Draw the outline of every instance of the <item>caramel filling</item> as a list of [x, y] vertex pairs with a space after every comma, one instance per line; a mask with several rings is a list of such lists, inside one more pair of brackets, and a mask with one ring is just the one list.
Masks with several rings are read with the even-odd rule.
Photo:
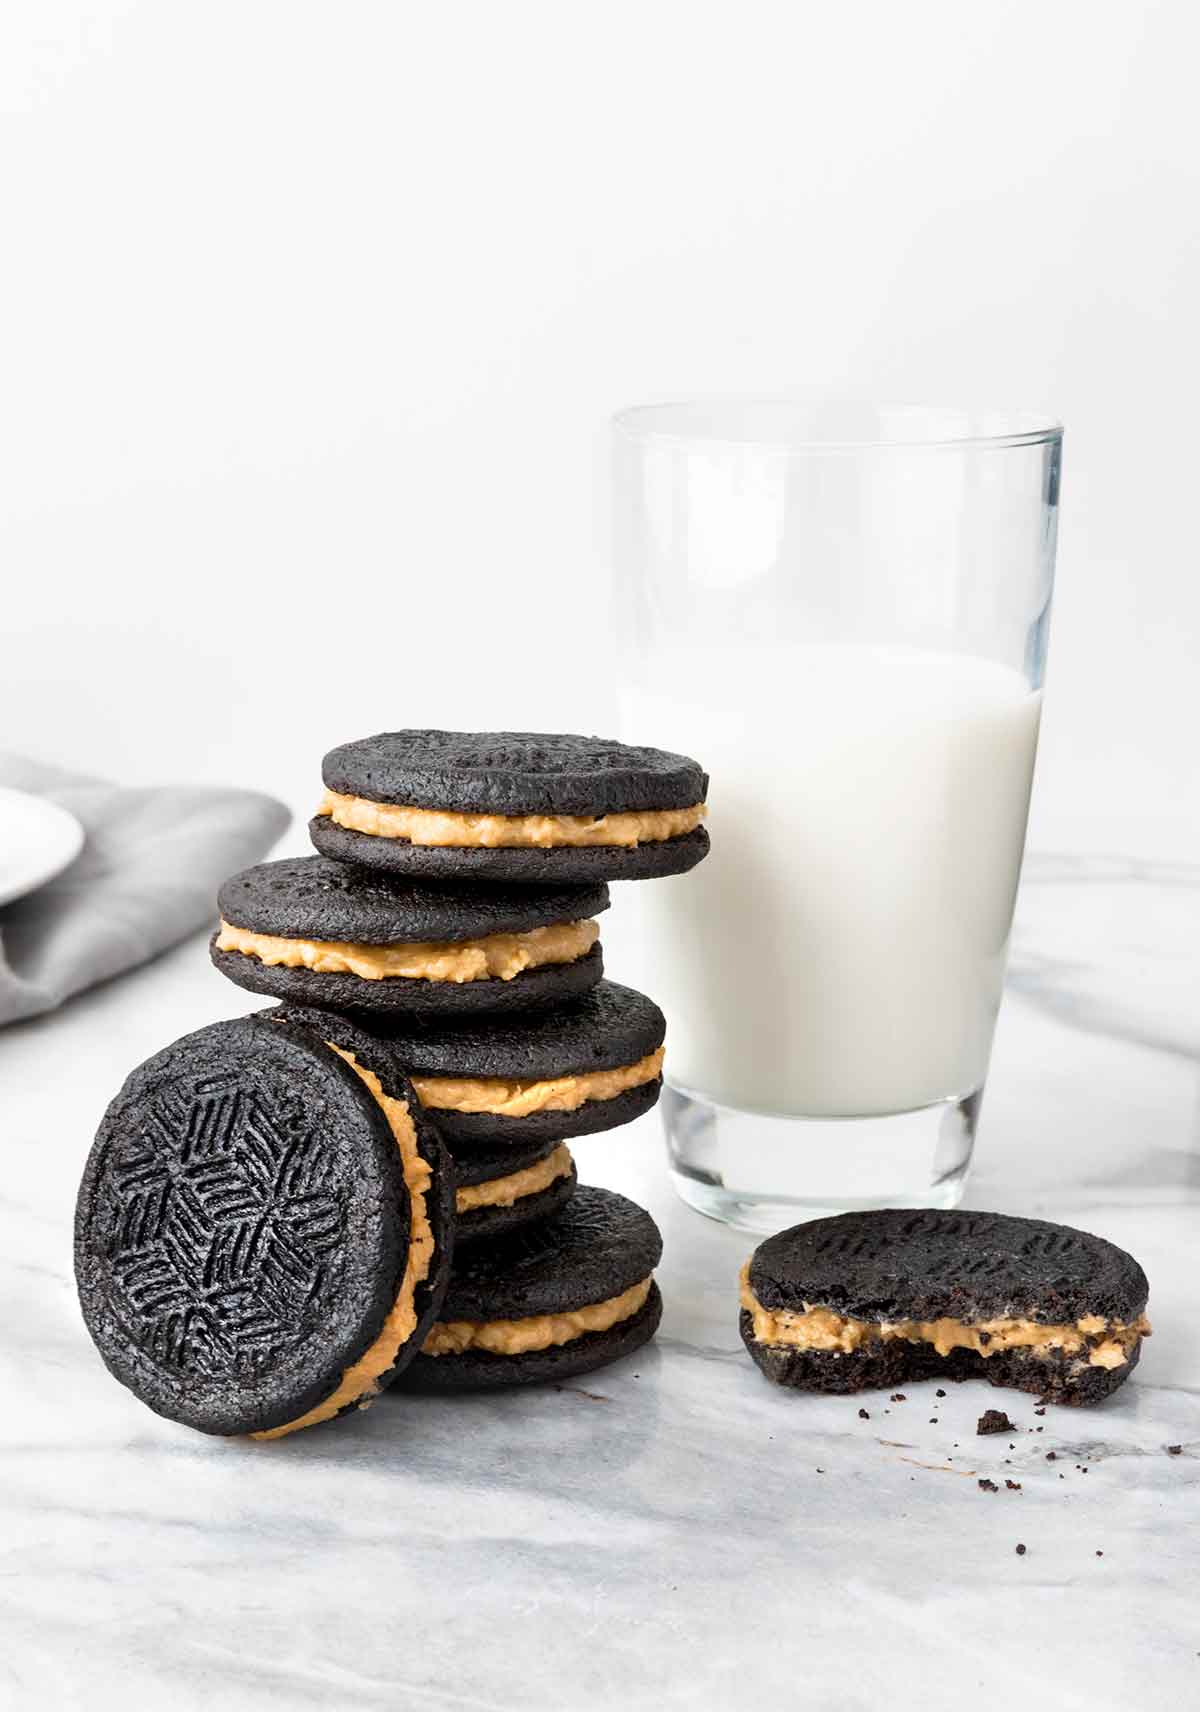
[[1073, 1324], [1046, 1324], [1019, 1317], [994, 1319], [971, 1323], [947, 1317], [929, 1321], [908, 1320], [871, 1322], [844, 1317], [824, 1308], [804, 1304], [803, 1311], [765, 1309], [750, 1288], [748, 1262], [741, 1272], [740, 1304], [752, 1315], [754, 1339], [765, 1344], [824, 1351], [853, 1352], [868, 1342], [901, 1340], [931, 1344], [942, 1357], [961, 1347], [985, 1356], [1017, 1347], [1044, 1358], [1055, 1352], [1087, 1357], [1080, 1363], [1112, 1369], [1124, 1364], [1138, 1341], [1152, 1332], [1145, 1314], [1132, 1323], [1108, 1322], [1098, 1316], [1085, 1316]]
[[377, 1338], [354, 1364], [345, 1370], [335, 1391], [303, 1416], [286, 1424], [249, 1435], [256, 1439], [274, 1439], [327, 1420], [355, 1402], [364, 1405], [380, 1391], [379, 1382], [395, 1364], [400, 1350], [416, 1330], [415, 1290], [428, 1277], [434, 1249], [434, 1237], [427, 1210], [427, 1197], [431, 1182], [431, 1168], [419, 1153], [415, 1129], [406, 1104], [385, 1094], [376, 1075], [359, 1064], [352, 1053], [326, 1042], [360, 1077], [384, 1113], [401, 1155], [410, 1204], [410, 1232], [406, 1268], [395, 1300]]
[[592, 920], [558, 923], [519, 932], [491, 934], [477, 940], [457, 942], [412, 942], [384, 945], [271, 937], [221, 921], [216, 949], [244, 953], [269, 966], [303, 967], [318, 973], [349, 974], [371, 981], [400, 977], [461, 984], [494, 977], [507, 982], [528, 968], [573, 962], [589, 953], [599, 938], [598, 924]]
[[467, 1113], [486, 1113], [518, 1118], [542, 1111], [570, 1112], [593, 1100], [606, 1100], [657, 1078], [661, 1073], [665, 1048], [661, 1047], [634, 1064], [613, 1069], [569, 1075], [547, 1080], [507, 1080], [496, 1078], [412, 1077], [413, 1085], [423, 1107]]
[[541, 1192], [559, 1179], [569, 1174], [572, 1168], [572, 1157], [566, 1145], [561, 1143], [550, 1155], [521, 1170], [482, 1183], [460, 1186], [456, 1192], [456, 1211], [461, 1214], [480, 1207], [511, 1206], [519, 1199]]
[[428, 1356], [441, 1356], [479, 1348], [493, 1354], [514, 1355], [561, 1345], [587, 1333], [606, 1330], [615, 1324], [636, 1314], [646, 1301], [652, 1280], [648, 1277], [616, 1297], [567, 1312], [488, 1322], [460, 1321], [439, 1322], [433, 1326], [424, 1343], [422, 1353]]
[[404, 805], [389, 804], [327, 790], [315, 812], [344, 828], [374, 836], [393, 838], [426, 847], [543, 848], [578, 846], [636, 847], [640, 843], [659, 842], [686, 834], [699, 825], [707, 810], [702, 803], [679, 809], [620, 812], [599, 816], [513, 815], [452, 813]]

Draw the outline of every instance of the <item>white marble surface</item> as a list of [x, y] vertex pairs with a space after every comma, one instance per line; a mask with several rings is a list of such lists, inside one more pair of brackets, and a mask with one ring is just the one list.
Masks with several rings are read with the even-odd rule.
[[[1117, 861], [1046, 859], [1030, 863], [969, 1202], [1078, 1222], [1131, 1248], [1149, 1271], [1155, 1334], [1131, 1383], [1098, 1411], [1034, 1413], [1034, 1400], [977, 1386], [909, 1386], [907, 1399], [809, 1399], [771, 1389], [740, 1350], [734, 1275], [751, 1241], [684, 1210], [667, 1189], [655, 1119], [578, 1146], [582, 1174], [645, 1199], [664, 1225], [666, 1314], [657, 1344], [630, 1364], [562, 1388], [465, 1401], [388, 1399], [332, 1428], [267, 1447], [207, 1440], [156, 1418], [110, 1380], [88, 1343], [73, 1298], [68, 1235], [77, 1175], [101, 1110], [129, 1067], [172, 1035], [248, 1005], [210, 971], [198, 941], [48, 1019], [0, 1035], [6, 1173], [0, 1196], [0, 1704], [3, 1708], [405, 1706], [476, 1708], [874, 1706], [1082, 1708], [1200, 1704], [1200, 1330], [1196, 1273], [1200, 1178], [1200, 871]], [[1015, 1440], [974, 1437], [974, 1419], [988, 1404], [1005, 1405], [1021, 1429]]]

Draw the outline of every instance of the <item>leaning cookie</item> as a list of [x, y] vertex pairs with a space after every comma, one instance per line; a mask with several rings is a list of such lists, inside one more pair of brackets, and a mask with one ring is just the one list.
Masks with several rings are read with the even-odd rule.
[[326, 1018], [316, 1032], [292, 1022], [247, 1018], [212, 1025], [175, 1042], [135, 1070], [108, 1108], [87, 1163], [76, 1206], [75, 1261], [80, 1304], [89, 1331], [111, 1373], [157, 1413], [202, 1432], [273, 1439], [366, 1405], [418, 1351], [438, 1311], [449, 1273], [454, 1193], [451, 1163], [389, 1050], [339, 1018]]
[[375, 735], [333, 748], [323, 759], [324, 794], [309, 830], [314, 844], [324, 855], [412, 877], [493, 880], [540, 884], [657, 877], [685, 872], [706, 856], [710, 844], [703, 826], [708, 777], [690, 757], [595, 737], [514, 732], [484, 733], [408, 730]]
[[742, 1273], [740, 1331], [758, 1368], [778, 1384], [813, 1391], [850, 1392], [936, 1377], [979, 1377], [1066, 1404], [1094, 1404], [1121, 1385], [1139, 1360], [1142, 1339], [1149, 1335], [1147, 1278], [1133, 1257], [1100, 1237], [1043, 1221], [990, 1213], [884, 1210], [814, 1220], [772, 1236], [755, 1251]]
[[660, 1096], [665, 1019], [659, 1007], [644, 994], [614, 982], [602, 981], [593, 990], [553, 1011], [435, 1023], [414, 1018], [371, 1021], [391, 1044], [411, 1075], [417, 1095], [452, 1147], [484, 1144], [526, 1148], [532, 1143], [564, 1140], [617, 1127], [649, 1110]]
[[654, 1334], [661, 1316], [661, 1296], [651, 1275], [661, 1256], [661, 1237], [651, 1215], [622, 1196], [602, 1189], [581, 1186], [557, 1216], [489, 1243], [474, 1244], [459, 1253], [441, 1313], [400, 1382], [404, 1389], [470, 1390], [560, 1380], [605, 1366], [643, 1346]]
[[529, 1008], [558, 1002], [588, 989], [601, 978], [603, 966], [595, 915], [609, 907], [604, 884], [555, 887], [412, 884], [364, 871], [318, 856], [263, 863], [227, 878], [218, 894], [221, 923], [209, 946], [214, 965], [231, 980], [248, 990], [289, 1001], [352, 1011], [461, 1013]]

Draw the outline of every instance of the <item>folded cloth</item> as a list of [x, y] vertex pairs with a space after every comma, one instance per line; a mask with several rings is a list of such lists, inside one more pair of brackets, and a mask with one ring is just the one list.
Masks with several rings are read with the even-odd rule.
[[85, 828], [86, 840], [80, 855], [62, 874], [31, 894], [0, 909], [0, 1025], [55, 1008], [75, 993], [146, 961], [215, 919], [215, 895], [222, 878], [264, 856], [285, 830], [291, 816], [284, 805], [267, 796], [246, 790], [177, 786], [133, 789], [10, 754], [0, 754], [0, 784], [49, 798], [72, 812]]

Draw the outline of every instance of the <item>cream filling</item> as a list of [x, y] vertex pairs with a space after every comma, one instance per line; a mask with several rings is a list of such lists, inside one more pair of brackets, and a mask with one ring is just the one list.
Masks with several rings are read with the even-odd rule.
[[440, 1322], [434, 1325], [424, 1343], [422, 1353], [429, 1356], [460, 1354], [473, 1348], [495, 1354], [516, 1355], [563, 1344], [587, 1333], [607, 1330], [613, 1325], [636, 1314], [646, 1302], [652, 1280], [648, 1277], [616, 1297], [571, 1311], [518, 1319], [483, 1322], [463, 1321]]
[[344, 828], [374, 836], [398, 839], [423, 847], [541, 848], [591, 846], [632, 848], [641, 843], [658, 842], [684, 835], [699, 825], [707, 812], [704, 803], [676, 809], [611, 813], [598, 816], [464, 814], [384, 803], [327, 790], [315, 812]]
[[494, 977], [506, 982], [529, 968], [574, 962], [590, 952], [600, 936], [595, 920], [558, 923], [519, 932], [491, 934], [476, 940], [457, 942], [411, 942], [383, 945], [330, 941], [314, 941], [265, 935], [221, 921], [216, 949], [249, 955], [268, 966], [303, 967], [318, 973], [349, 974], [371, 981], [393, 978], [419, 979], [460, 984]]
[[483, 1182], [459, 1187], [456, 1192], [456, 1211], [461, 1214], [480, 1207], [511, 1206], [519, 1199], [541, 1192], [554, 1182], [570, 1173], [574, 1161], [566, 1144], [561, 1144], [547, 1157], [515, 1172]]
[[749, 1283], [749, 1262], [741, 1271], [740, 1303], [751, 1315], [755, 1341], [770, 1345], [849, 1353], [871, 1341], [888, 1342], [898, 1340], [931, 1344], [942, 1357], [959, 1348], [971, 1349], [985, 1358], [1002, 1350], [1019, 1348], [1046, 1359], [1053, 1352], [1075, 1355], [1086, 1353], [1086, 1364], [1111, 1369], [1124, 1364], [1139, 1340], [1152, 1332], [1145, 1314], [1130, 1324], [1108, 1322], [1098, 1316], [1085, 1316], [1073, 1324], [1045, 1324], [1020, 1317], [1000, 1318], [971, 1323], [948, 1317], [927, 1321], [908, 1320], [871, 1322], [844, 1317], [824, 1308], [804, 1304], [803, 1311], [767, 1309], [758, 1301]]
[[428, 1276], [434, 1250], [434, 1237], [427, 1210], [427, 1197], [431, 1186], [432, 1168], [419, 1152], [416, 1133], [406, 1103], [385, 1094], [377, 1076], [359, 1064], [354, 1055], [331, 1042], [324, 1043], [358, 1074], [383, 1112], [400, 1151], [410, 1204], [410, 1231], [406, 1268], [395, 1300], [376, 1339], [356, 1362], [345, 1370], [335, 1391], [303, 1416], [280, 1426], [251, 1434], [254, 1439], [274, 1439], [327, 1420], [355, 1402], [363, 1403], [379, 1393], [381, 1380], [395, 1364], [401, 1347], [412, 1337], [417, 1325], [415, 1290]]
[[411, 1077], [414, 1088], [423, 1107], [466, 1113], [486, 1113], [518, 1118], [542, 1111], [570, 1112], [593, 1100], [604, 1100], [656, 1079], [661, 1073], [665, 1049], [661, 1047], [636, 1063], [612, 1069], [542, 1080], [508, 1080], [493, 1078]]

